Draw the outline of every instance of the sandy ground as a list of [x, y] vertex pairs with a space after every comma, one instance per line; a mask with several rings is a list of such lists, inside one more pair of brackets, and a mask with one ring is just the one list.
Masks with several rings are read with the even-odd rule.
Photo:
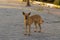
[[[16, 8], [0, 8], [0, 40], [60, 40], [60, 16], [58, 16], [60, 12], [60, 9], [55, 9], [49, 8], [51, 9], [47, 8], [50, 10], [48, 14], [48, 11], [44, 9], [44, 10], [41, 11], [38, 6], [34, 5], [30, 7], [20, 6], [21, 5], [17, 6]], [[31, 12], [31, 15], [38, 14], [43, 18], [44, 22], [41, 26], [42, 26], [42, 32], [40, 33], [37, 32], [36, 34], [33, 29], [34, 29], [34, 25], [31, 26], [31, 34], [33, 35], [29, 36], [24, 36], [24, 21], [23, 23], [24, 19], [24, 18], [22, 14], [23, 10], [25, 12]], [[40, 8], [42, 8], [41, 6]], [[58, 15], [57, 13], [58, 11]], [[40, 11], [39, 12], [39, 10], [40, 10]], [[55, 11], [52, 11], [53, 10]], [[51, 14], [51, 12], [52, 12], [52, 13]]]

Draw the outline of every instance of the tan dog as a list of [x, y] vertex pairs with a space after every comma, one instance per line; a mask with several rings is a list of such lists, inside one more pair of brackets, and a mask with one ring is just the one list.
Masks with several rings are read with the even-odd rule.
[[25, 33], [26, 31], [25, 35], [30, 35], [30, 28], [32, 23], [36, 24], [35, 25], [35, 31], [33, 32], [37, 32], [37, 26], [38, 24], [39, 28], [38, 32], [41, 32], [41, 24], [45, 21], [42, 20], [41, 16], [37, 15], [34, 15], [30, 16], [31, 13], [25, 13], [23, 12], [24, 17], [25, 29]]

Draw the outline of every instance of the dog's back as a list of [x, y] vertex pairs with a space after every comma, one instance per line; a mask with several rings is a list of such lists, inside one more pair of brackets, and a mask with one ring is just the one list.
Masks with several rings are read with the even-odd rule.
[[34, 20], [32, 21], [34, 22], [42, 24], [43, 22], [43, 21], [40, 15], [37, 14], [35, 15], [30, 16], [30, 19]]

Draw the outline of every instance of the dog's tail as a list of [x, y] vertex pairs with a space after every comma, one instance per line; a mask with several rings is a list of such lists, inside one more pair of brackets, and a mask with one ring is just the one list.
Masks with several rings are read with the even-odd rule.
[[40, 22], [40, 24], [44, 23], [44, 20], [41, 19]]

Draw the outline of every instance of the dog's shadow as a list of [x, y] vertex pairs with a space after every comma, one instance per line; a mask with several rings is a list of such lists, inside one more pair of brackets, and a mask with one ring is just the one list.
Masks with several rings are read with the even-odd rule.
[[52, 34], [41, 32], [43, 33], [36, 33], [29, 36], [29, 38], [30, 38], [34, 40], [34, 39], [39, 40], [44, 40], [42, 39], [48, 40], [48, 38], [52, 36]]

